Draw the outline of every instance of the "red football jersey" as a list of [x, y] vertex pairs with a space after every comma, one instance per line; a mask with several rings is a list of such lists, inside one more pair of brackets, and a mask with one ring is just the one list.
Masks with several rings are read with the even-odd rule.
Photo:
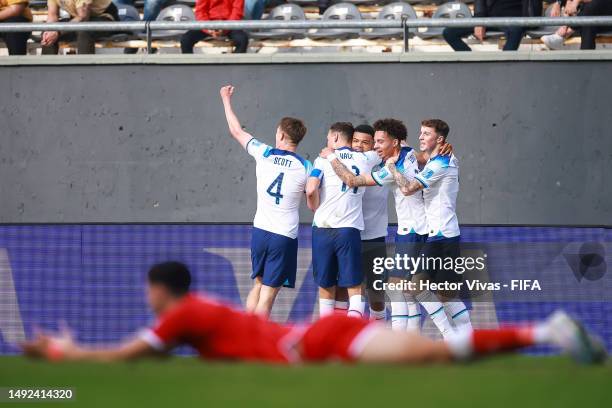
[[170, 310], [161, 316], [156, 326], [144, 334], [143, 339], [154, 347], [160, 350], [183, 344], [189, 345], [196, 349], [202, 358], [211, 359], [262, 361], [270, 362], [287, 363], [289, 359], [283, 343], [294, 336], [286, 336], [292, 331], [291, 327], [281, 325], [264, 319], [256, 315], [242, 312], [193, 294], [189, 294]]

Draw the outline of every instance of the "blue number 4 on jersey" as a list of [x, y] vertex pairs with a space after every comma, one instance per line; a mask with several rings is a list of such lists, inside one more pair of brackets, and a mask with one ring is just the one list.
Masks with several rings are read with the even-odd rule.
[[[278, 176], [270, 185], [266, 191], [270, 196], [275, 197], [276, 201], [275, 201], [277, 205], [280, 204], [280, 201], [283, 196], [281, 193], [281, 188], [284, 175], [285, 174], [281, 172]], [[276, 185], [276, 191], [272, 191], [275, 187]]]

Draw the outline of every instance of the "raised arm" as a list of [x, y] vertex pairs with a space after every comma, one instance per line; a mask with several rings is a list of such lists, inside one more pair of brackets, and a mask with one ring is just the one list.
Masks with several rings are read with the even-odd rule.
[[320, 179], [317, 177], [309, 177], [307, 181], [306, 188], [306, 194], [307, 204], [308, 208], [313, 211], [317, 210], [320, 204], [320, 191], [319, 193]]
[[235, 139], [240, 143], [243, 148], [246, 148], [247, 143], [253, 138], [248, 132], [244, 131], [238, 119], [233, 110], [231, 103], [231, 98], [235, 89], [232, 85], [228, 85], [221, 88], [220, 93], [230, 133], [234, 139]]
[[148, 356], [159, 355], [160, 353], [144, 340], [139, 338], [135, 339], [114, 347], [100, 348], [93, 349], [78, 345], [72, 339], [70, 335], [65, 333], [60, 337], [53, 337], [45, 335], [38, 335], [35, 340], [22, 343], [21, 347], [23, 351], [27, 356], [37, 358], [45, 358], [51, 360], [83, 361], [104, 362], [122, 361], [133, 360]]
[[328, 160], [332, 166], [334, 171], [343, 182], [345, 184], [350, 188], [365, 186], [373, 186], [377, 185], [376, 183], [370, 174], [356, 176], [336, 157], [332, 149], [328, 148], [325, 148], [321, 151], [320, 156]]
[[411, 195], [420, 190], [423, 189], [423, 185], [416, 180], [408, 180], [402, 173], [398, 171], [395, 165], [395, 158], [387, 159], [386, 166], [393, 177], [402, 194], [406, 196]]

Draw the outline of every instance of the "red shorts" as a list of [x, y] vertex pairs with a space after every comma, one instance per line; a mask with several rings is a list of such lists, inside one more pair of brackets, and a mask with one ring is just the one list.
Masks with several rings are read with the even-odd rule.
[[379, 326], [376, 324], [363, 319], [344, 315], [331, 315], [320, 319], [307, 328], [302, 337], [300, 343], [301, 357], [303, 361], [310, 362], [317, 362], [333, 360], [351, 361], [355, 361], [359, 355], [363, 347], [372, 334]]

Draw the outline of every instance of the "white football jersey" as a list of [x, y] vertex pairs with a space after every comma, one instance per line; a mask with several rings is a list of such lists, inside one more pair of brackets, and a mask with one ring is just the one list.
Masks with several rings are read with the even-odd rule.
[[[387, 205], [389, 190], [387, 185], [381, 186], [366, 187], [362, 200], [362, 209], [364, 221], [364, 229], [361, 233], [361, 240], [368, 240], [387, 236], [388, 230], [388, 205]], [[371, 172], [375, 172], [382, 168], [382, 163], [375, 166]]]
[[[315, 160], [311, 176], [320, 178], [320, 204], [314, 215], [313, 225], [322, 228], [354, 228], [364, 230], [364, 224], [362, 210], [362, 197], [366, 187], [349, 188], [336, 174], [328, 160], [319, 157]], [[380, 160], [375, 152], [371, 151], [366, 153], [353, 151], [348, 146], [335, 150], [336, 157], [351, 171], [356, 175], [367, 174]]]
[[454, 155], [449, 156], [437, 156], [429, 160], [421, 172], [414, 177], [423, 184], [424, 188], [423, 192], [425, 203], [425, 209], [428, 221], [429, 237], [444, 237], [449, 238], [459, 236], [460, 232], [458, 220], [456, 214], [456, 201], [459, 189], [459, 174], [458, 161]]
[[253, 224], [257, 228], [292, 238], [297, 238], [299, 224], [299, 210], [300, 202], [304, 194], [307, 178], [312, 168], [311, 163], [293, 152], [277, 149], [262, 143], [253, 137], [246, 145], [246, 150], [256, 161], [257, 199], [257, 209]]
[[[404, 196], [399, 188], [396, 184], [393, 190], [398, 223], [397, 235], [406, 235], [412, 233], [426, 235], [428, 231], [423, 195], [421, 191], [409, 196]], [[401, 150], [395, 166], [408, 180], [413, 180], [418, 173], [418, 165], [414, 150], [410, 147], [404, 146]], [[372, 174], [374, 181], [381, 185], [395, 184], [393, 176], [386, 167], [383, 167]]]

